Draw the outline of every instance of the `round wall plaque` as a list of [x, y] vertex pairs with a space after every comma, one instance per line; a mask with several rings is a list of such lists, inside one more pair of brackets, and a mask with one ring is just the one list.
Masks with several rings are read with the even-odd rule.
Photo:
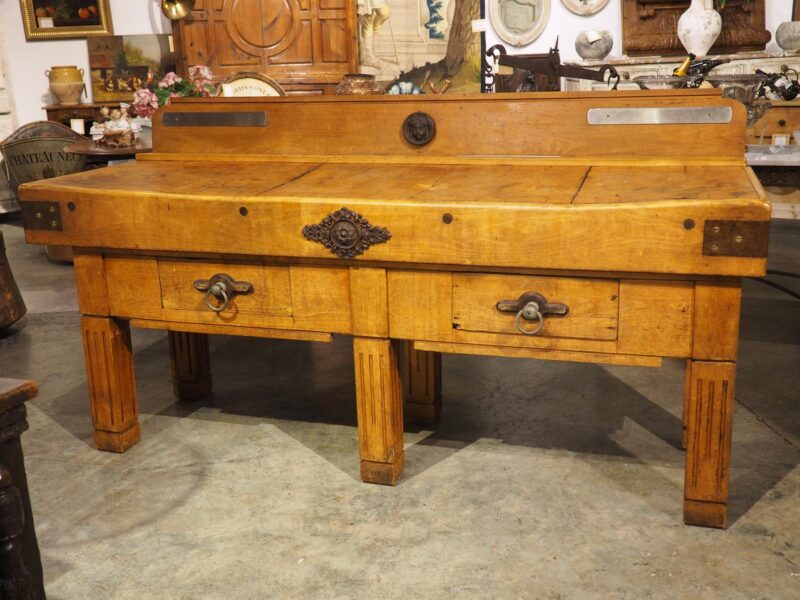
[[516, 47], [521, 47], [529, 44], [541, 35], [549, 19], [551, 0], [489, 0], [489, 14], [492, 26], [500, 39], [509, 44]]

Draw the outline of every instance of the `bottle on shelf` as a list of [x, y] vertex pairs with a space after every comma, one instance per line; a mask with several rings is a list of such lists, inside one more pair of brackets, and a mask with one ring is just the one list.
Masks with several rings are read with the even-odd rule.
[[695, 59], [696, 55], [689, 53], [685, 60], [684, 60], [680, 66], [673, 70], [673, 75], [680, 77], [685, 77], [689, 75], [689, 70], [692, 63]]

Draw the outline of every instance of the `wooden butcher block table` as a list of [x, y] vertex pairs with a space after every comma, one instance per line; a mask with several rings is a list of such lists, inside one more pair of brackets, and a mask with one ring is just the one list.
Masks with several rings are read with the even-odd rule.
[[[721, 527], [726, 524], [741, 277], [765, 274], [770, 206], [744, 159], [746, 109], [707, 91], [570, 93], [419, 97], [185, 99], [158, 110], [154, 119], [154, 151], [131, 164], [28, 184], [21, 189], [24, 222], [29, 243], [73, 245], [96, 446], [121, 453], [140, 438], [129, 326], [168, 330], [176, 395], [186, 399], [207, 393], [211, 387], [207, 333], [328, 342], [333, 334], [353, 335], [362, 480], [393, 485], [403, 471], [403, 388], [410, 418], [435, 420], [440, 408], [441, 352], [632, 365], [659, 366], [663, 357], [687, 358], [684, 412], [686, 459], [685, 523]], [[400, 362], [393, 340], [404, 340]]]

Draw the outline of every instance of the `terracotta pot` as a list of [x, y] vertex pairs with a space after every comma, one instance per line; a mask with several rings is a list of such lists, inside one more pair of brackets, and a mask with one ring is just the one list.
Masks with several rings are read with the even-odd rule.
[[713, 8], [713, 0], [692, 0], [690, 7], [680, 17], [678, 23], [678, 36], [683, 46], [688, 52], [697, 56], [706, 56], [708, 52], [721, 32], [722, 24], [720, 15]]
[[85, 89], [85, 85], [83, 80], [84, 70], [80, 69], [74, 66], [55, 66], [45, 72], [46, 77], [48, 77], [50, 84], [50, 90], [61, 105], [75, 105], [79, 104], [81, 96]]
[[379, 95], [384, 94], [384, 89], [375, 79], [374, 75], [359, 73], [350, 73], [344, 75], [343, 79], [337, 86], [335, 90], [335, 94], [340, 95]]

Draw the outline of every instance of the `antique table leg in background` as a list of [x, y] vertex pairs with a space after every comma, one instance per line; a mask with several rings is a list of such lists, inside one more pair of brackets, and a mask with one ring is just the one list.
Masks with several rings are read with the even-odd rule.
[[168, 331], [174, 395], [181, 400], [191, 400], [198, 399], [210, 393], [212, 385], [210, 366], [208, 338], [207, 334]]
[[684, 520], [686, 524], [723, 528], [727, 526], [729, 473], [735, 377], [741, 291], [739, 283], [713, 283], [697, 282], [695, 290], [695, 304], [693, 350], [687, 373], [685, 407], [685, 425], [686, 459], [684, 501]]
[[130, 334], [128, 322], [108, 317], [83, 316], [81, 320], [82, 325], [84, 350], [95, 443], [97, 449], [118, 452], [123, 452], [140, 440], [140, 429], [137, 416], [137, 402]]
[[402, 396], [400, 376], [395, 348], [389, 339], [353, 338], [359, 446], [361, 462], [360, 467], [361, 477], [364, 482], [394, 485], [404, 469]]
[[441, 392], [441, 379], [442, 375], [441, 362], [441, 353], [425, 351], [414, 350], [411, 342], [404, 343], [405, 363], [404, 375], [406, 395], [405, 404], [406, 416], [412, 421], [422, 423], [434, 423], [440, 417], [442, 399]]
[[27, 428], [25, 400], [35, 397], [38, 390], [35, 382], [0, 378], [0, 585], [2, 598], [45, 600], [41, 560], [35, 532], [20, 436]]

